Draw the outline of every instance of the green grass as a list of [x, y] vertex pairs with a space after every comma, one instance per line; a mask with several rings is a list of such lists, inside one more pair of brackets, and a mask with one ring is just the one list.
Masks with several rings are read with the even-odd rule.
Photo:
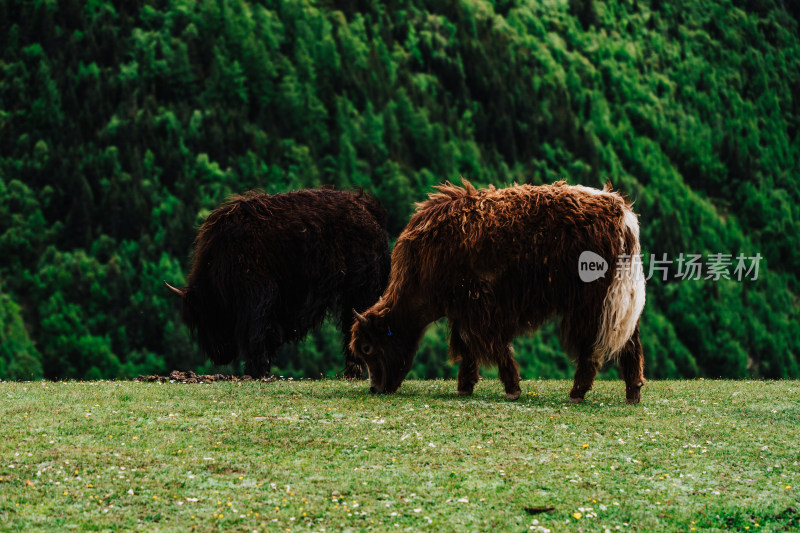
[[[650, 381], [638, 406], [625, 405], [623, 382], [600, 381], [582, 405], [567, 404], [568, 381], [526, 381], [519, 402], [505, 402], [499, 381], [484, 380], [471, 398], [459, 398], [453, 381], [409, 381], [396, 396], [370, 396], [366, 382], [322, 381], [194, 385], [121, 382], [58, 382], [0, 383], [0, 530], [226, 530], [245, 531], [308, 530], [545, 531], [603, 531], [780, 530], [797, 527], [800, 504], [800, 383], [793, 381]], [[553, 511], [530, 517], [524, 507], [551, 507]]]

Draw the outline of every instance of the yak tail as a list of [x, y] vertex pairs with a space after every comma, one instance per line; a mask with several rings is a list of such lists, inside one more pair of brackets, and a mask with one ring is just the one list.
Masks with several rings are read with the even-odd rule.
[[640, 254], [639, 229], [638, 220], [629, 205], [624, 205], [621, 240], [623, 257], [618, 259], [614, 277], [607, 291], [603, 304], [600, 325], [595, 343], [595, 353], [604, 359], [618, 355], [633, 334], [645, 303], [645, 279]]

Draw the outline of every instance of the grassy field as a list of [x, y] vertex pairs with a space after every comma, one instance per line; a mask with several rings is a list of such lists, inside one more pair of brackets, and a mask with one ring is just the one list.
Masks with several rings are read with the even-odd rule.
[[[0, 383], [3, 421], [0, 425], [0, 530], [196, 530], [269, 531], [305, 529], [319, 531], [401, 530], [422, 531], [707, 531], [711, 530], [772, 531], [797, 528], [800, 521], [800, 382], [666, 381], [647, 384], [641, 405], [626, 406], [622, 382], [599, 381], [583, 405], [567, 404], [567, 381], [523, 381], [523, 396], [518, 402], [505, 402], [499, 381], [481, 381], [473, 397], [457, 398], [454, 381], [407, 381], [396, 396], [372, 396], [365, 382], [323, 381], [200, 384], [115, 382], [52, 382]], [[525, 508], [553, 508], [532, 516]]]

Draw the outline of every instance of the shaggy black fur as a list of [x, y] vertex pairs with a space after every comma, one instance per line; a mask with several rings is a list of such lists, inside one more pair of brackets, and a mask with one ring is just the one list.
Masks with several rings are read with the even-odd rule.
[[350, 352], [352, 309], [364, 310], [377, 300], [388, 281], [389, 261], [385, 211], [376, 199], [362, 193], [317, 189], [272, 195], [254, 192], [233, 198], [212, 213], [200, 228], [196, 241], [192, 267], [186, 287], [179, 289], [166, 285], [182, 299], [182, 319], [197, 338], [201, 351], [216, 364], [230, 363], [238, 356], [244, 360], [246, 374], [261, 378], [269, 372], [275, 352], [282, 344], [300, 340], [329, 313], [338, 319], [344, 336], [345, 376], [355, 378], [362, 375], [361, 361]]

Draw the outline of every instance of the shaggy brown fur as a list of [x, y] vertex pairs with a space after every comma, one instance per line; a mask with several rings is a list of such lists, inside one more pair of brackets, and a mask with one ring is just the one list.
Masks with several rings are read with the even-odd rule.
[[196, 241], [192, 269], [183, 290], [166, 285], [182, 299], [182, 319], [197, 337], [200, 348], [216, 365], [230, 363], [238, 356], [245, 360], [245, 372], [255, 378], [268, 374], [275, 351], [284, 343], [300, 340], [329, 313], [340, 320], [343, 335], [347, 377], [361, 377], [360, 360], [349, 351], [352, 309], [364, 309], [378, 297], [386, 285], [389, 268], [389, 254], [386, 230], [386, 213], [375, 199], [367, 195], [325, 189], [271, 195], [254, 192], [233, 198], [212, 213], [200, 228]]
[[[616, 193], [560, 183], [543, 186], [520, 185], [502, 189], [477, 190], [465, 180], [462, 188], [446, 183], [421, 204], [398, 240], [393, 252], [389, 285], [379, 301], [354, 321], [351, 348], [367, 362], [373, 392], [393, 392], [398, 388], [409, 371], [424, 329], [433, 321], [447, 316], [450, 328], [450, 357], [461, 362], [458, 377], [458, 394], [472, 394], [480, 365], [497, 365], [509, 400], [520, 397], [519, 376], [510, 343], [517, 334], [536, 328], [551, 316], [561, 316], [561, 340], [578, 365], [570, 400], [580, 402], [591, 387], [599, 366], [610, 356], [616, 357], [622, 369], [628, 402], [638, 402], [644, 379], [638, 320], [644, 304], [644, 282], [639, 261], [619, 268], [617, 258], [622, 254], [639, 254], [638, 223], [625, 199]], [[589, 250], [606, 259], [609, 269], [605, 276], [592, 282], [581, 282], [578, 269], [580, 253]]]

